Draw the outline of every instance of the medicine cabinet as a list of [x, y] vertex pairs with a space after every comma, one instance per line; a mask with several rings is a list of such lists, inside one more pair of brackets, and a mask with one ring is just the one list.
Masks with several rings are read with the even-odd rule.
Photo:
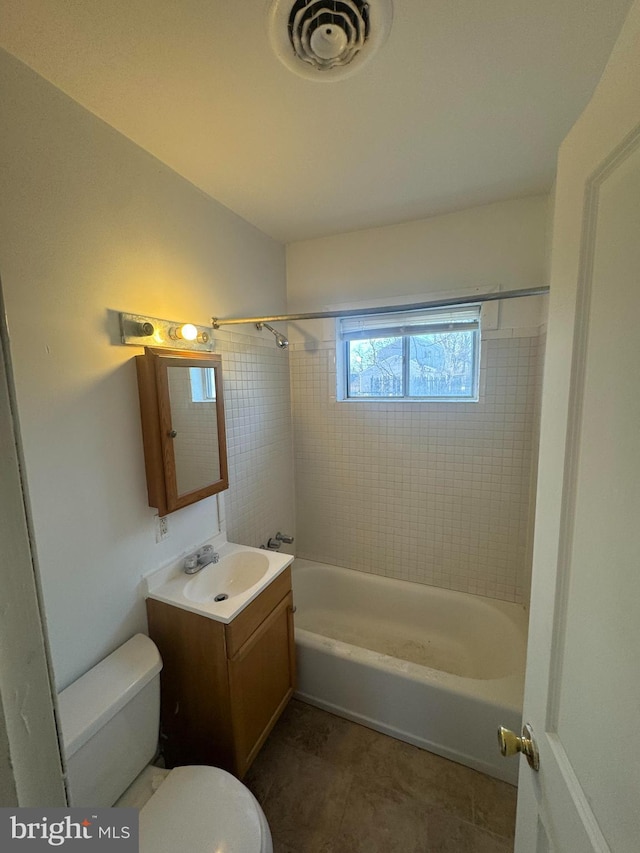
[[228, 488], [228, 480], [221, 359], [217, 354], [166, 349], [145, 348], [145, 353], [136, 358], [149, 504], [163, 516]]

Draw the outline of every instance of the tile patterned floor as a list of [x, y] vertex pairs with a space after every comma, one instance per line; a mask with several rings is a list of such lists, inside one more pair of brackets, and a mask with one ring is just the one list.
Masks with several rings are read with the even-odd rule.
[[285, 711], [244, 780], [261, 803], [271, 827], [275, 853], [512, 853], [515, 817], [516, 788], [462, 766], [293, 699]]

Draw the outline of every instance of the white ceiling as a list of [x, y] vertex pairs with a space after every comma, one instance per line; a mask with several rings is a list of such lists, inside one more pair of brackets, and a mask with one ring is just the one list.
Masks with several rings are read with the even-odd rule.
[[338, 82], [316, 82], [293, 75], [273, 54], [267, 35], [267, 0], [0, 0], [0, 44], [66, 93], [214, 198], [277, 239], [286, 242], [345, 231], [405, 221], [501, 199], [546, 191], [552, 183], [558, 145], [585, 105], [603, 69], [631, 0], [394, 0], [394, 19], [388, 40], [368, 64], [351, 77]]

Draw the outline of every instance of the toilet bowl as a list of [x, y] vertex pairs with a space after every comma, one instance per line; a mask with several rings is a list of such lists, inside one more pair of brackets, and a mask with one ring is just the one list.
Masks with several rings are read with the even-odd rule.
[[140, 809], [140, 853], [170, 853], [183, 849], [196, 853], [221, 849], [230, 853], [273, 853], [269, 828], [262, 809], [250, 791], [232, 775], [220, 769], [207, 766], [185, 766], [168, 771], [149, 765], [156, 752], [159, 720], [159, 674], [162, 664], [157, 647], [147, 636], [137, 634], [59, 694], [58, 703], [70, 806], [130, 806]]
[[229, 773], [219, 769], [203, 766], [175, 767], [140, 812], [140, 853], [174, 853], [179, 850], [200, 851], [259, 851], [263, 853], [272, 853], [271, 837], [264, 813], [250, 791]]

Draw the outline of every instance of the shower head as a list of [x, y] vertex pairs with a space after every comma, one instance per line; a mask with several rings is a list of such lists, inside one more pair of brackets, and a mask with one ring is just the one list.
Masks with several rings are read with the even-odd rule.
[[279, 332], [267, 323], [256, 323], [256, 327], [259, 331], [264, 327], [268, 329], [274, 335], [276, 339], [276, 343], [279, 348], [284, 349], [288, 348], [289, 344], [288, 340], [283, 334]]

